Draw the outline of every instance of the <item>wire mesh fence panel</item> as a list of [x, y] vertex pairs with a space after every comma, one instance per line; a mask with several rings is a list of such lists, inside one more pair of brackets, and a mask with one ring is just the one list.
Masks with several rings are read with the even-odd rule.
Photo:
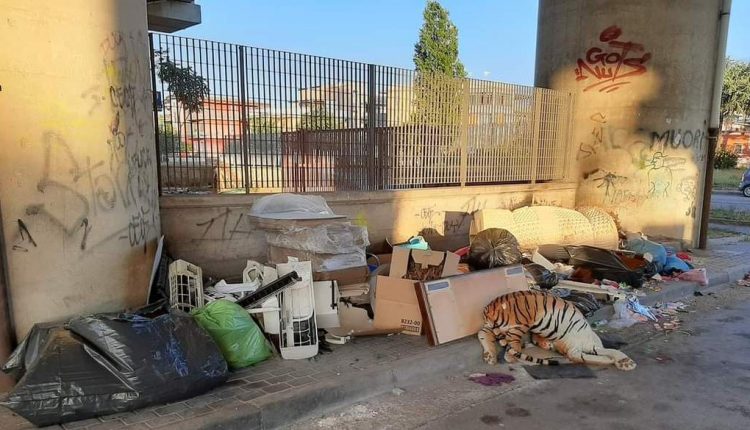
[[365, 191], [370, 190], [530, 182], [562, 179], [566, 174], [571, 94], [522, 86], [424, 73], [405, 69], [246, 46], [152, 33], [153, 67], [161, 191], [165, 193], [237, 193]]

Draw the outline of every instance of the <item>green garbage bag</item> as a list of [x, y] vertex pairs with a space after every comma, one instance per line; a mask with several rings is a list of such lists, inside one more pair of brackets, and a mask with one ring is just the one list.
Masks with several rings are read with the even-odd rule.
[[235, 369], [245, 367], [265, 360], [270, 357], [272, 353], [261, 331], [247, 311], [237, 304], [226, 300], [216, 300], [203, 307], [192, 311], [192, 315], [200, 326], [208, 332], [218, 346], [230, 367]]

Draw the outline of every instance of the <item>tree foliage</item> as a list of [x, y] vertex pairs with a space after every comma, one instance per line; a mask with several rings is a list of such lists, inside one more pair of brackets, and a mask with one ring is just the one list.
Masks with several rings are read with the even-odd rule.
[[[458, 57], [458, 30], [450, 20], [448, 12], [436, 0], [428, 0], [423, 13], [424, 21], [414, 48], [414, 61], [417, 72], [414, 89], [413, 109], [410, 120], [414, 124], [435, 127], [453, 126], [457, 124], [461, 117], [462, 97], [466, 72]], [[441, 135], [442, 131], [433, 131]]]
[[170, 60], [168, 57], [161, 57], [159, 63], [158, 78], [167, 84], [169, 90], [180, 104], [190, 113], [198, 112], [201, 109], [203, 101], [210, 93], [208, 85], [205, 79], [197, 74], [189, 67], [183, 67]]
[[436, 0], [429, 0], [426, 5], [423, 14], [424, 21], [419, 34], [419, 39], [414, 48], [414, 61], [416, 69], [420, 72], [443, 74], [461, 78], [466, 77], [466, 72], [458, 57], [458, 31], [455, 25], [450, 20], [448, 11], [441, 6]]
[[335, 129], [337, 125], [336, 119], [328, 113], [325, 107], [313, 107], [309, 112], [302, 115], [298, 124], [298, 129], [303, 130], [326, 130]]
[[172, 123], [165, 121], [163, 117], [161, 117], [159, 123], [159, 132], [158, 139], [161, 157], [177, 154], [187, 149], [187, 145], [182, 139], [179, 133], [176, 132]]
[[721, 113], [723, 117], [735, 114], [747, 115], [750, 114], [750, 63], [727, 58], [723, 82], [721, 101]]
[[714, 169], [732, 169], [737, 167], [738, 155], [732, 152], [725, 150], [720, 150], [716, 152], [714, 160]]
[[274, 119], [266, 117], [252, 117], [249, 121], [249, 125], [250, 131], [254, 134], [269, 134], [278, 133], [280, 130], [280, 126]]

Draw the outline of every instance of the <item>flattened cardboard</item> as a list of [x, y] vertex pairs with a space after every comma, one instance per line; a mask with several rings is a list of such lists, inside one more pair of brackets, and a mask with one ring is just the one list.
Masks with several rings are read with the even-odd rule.
[[375, 318], [373, 324], [373, 328], [387, 330], [396, 329], [405, 334], [420, 335], [422, 331], [422, 317], [414, 286], [416, 281], [383, 276], [378, 276], [375, 292], [375, 301], [374, 306]]
[[476, 335], [483, 323], [483, 308], [496, 297], [513, 292], [529, 289], [522, 265], [510, 266], [475, 272], [427, 282], [420, 282], [415, 288], [424, 322], [425, 329], [430, 345], [438, 345], [472, 335]]
[[410, 254], [416, 263], [425, 266], [437, 266], [445, 262], [441, 274], [441, 278], [458, 274], [458, 265], [460, 257], [452, 252], [448, 252], [429, 250], [413, 250], [406, 248], [394, 247], [390, 267], [390, 277], [403, 278], [407, 273]]
[[324, 272], [313, 272], [313, 281], [327, 281], [334, 280], [338, 283], [339, 287], [349, 285], [367, 283], [369, 275], [369, 270], [367, 266], [360, 266], [351, 268]]

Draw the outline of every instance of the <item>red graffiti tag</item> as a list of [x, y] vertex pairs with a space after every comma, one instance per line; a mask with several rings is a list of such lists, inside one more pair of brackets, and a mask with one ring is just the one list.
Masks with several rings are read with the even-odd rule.
[[[647, 70], [644, 64], [651, 58], [651, 53], [644, 51], [643, 45], [629, 41], [625, 42], [618, 40], [622, 33], [621, 29], [614, 24], [602, 31], [599, 40], [608, 44], [607, 48], [592, 47], [586, 51], [585, 59], [579, 57], [575, 71], [577, 81], [592, 79], [597, 81], [585, 87], [584, 91], [596, 88], [601, 92], [612, 92], [629, 83], [628, 78], [644, 74]], [[637, 57], [635, 53], [643, 53]]]

